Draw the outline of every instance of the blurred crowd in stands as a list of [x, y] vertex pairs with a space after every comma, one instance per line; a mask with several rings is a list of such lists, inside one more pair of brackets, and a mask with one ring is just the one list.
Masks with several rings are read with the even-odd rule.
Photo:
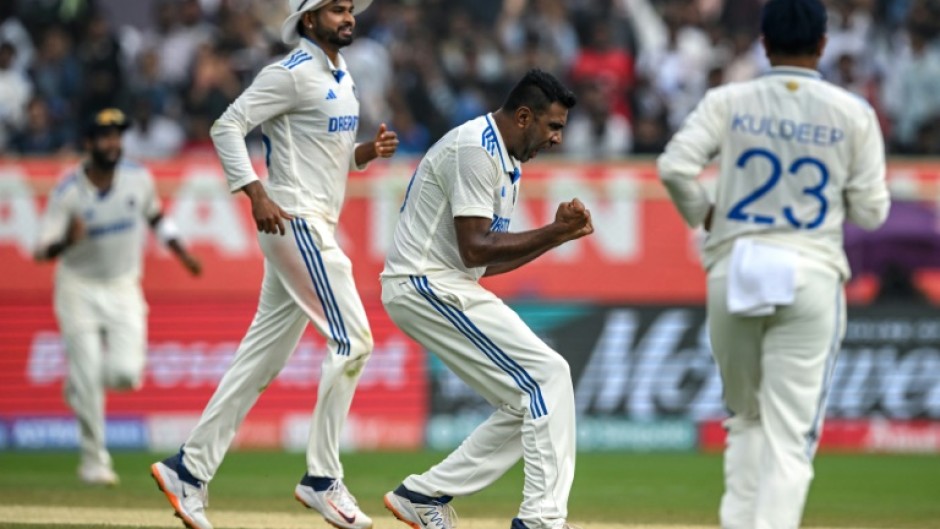
[[[558, 75], [573, 87], [581, 100], [572, 112], [561, 151], [577, 159], [611, 159], [659, 153], [672, 133], [711, 86], [753, 78], [769, 67], [759, 42], [758, 25], [761, 0], [378, 0], [357, 19], [357, 40], [343, 52], [357, 85], [361, 106], [360, 134], [370, 136], [379, 122], [387, 122], [401, 137], [399, 152], [419, 155], [449, 128], [498, 106], [508, 89], [528, 68], [539, 67]], [[181, 155], [214, 155], [208, 133], [212, 123], [263, 67], [289, 51], [278, 41], [278, 29], [287, 12], [287, 0], [3, 0], [0, 4], [0, 151], [5, 156], [73, 155], [81, 146], [81, 123], [96, 110], [109, 105], [124, 108], [135, 122], [124, 139], [130, 157], [164, 159]], [[829, 0], [828, 46], [819, 66], [825, 78], [869, 100], [879, 115], [890, 153], [901, 155], [940, 155], [940, 0]], [[119, 4], [149, 11], [144, 24], [121, 22], [114, 9]], [[248, 137], [253, 149], [259, 149], [259, 136]]]

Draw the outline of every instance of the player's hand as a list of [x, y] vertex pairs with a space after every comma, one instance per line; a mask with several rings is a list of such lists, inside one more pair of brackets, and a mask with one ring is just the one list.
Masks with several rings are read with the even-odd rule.
[[594, 230], [590, 213], [581, 201], [576, 198], [571, 201], [562, 203], [558, 207], [556, 213], [555, 222], [563, 226], [567, 235], [566, 240], [573, 240], [591, 234]]
[[184, 266], [191, 275], [196, 276], [201, 275], [202, 270], [202, 266], [200, 262], [196, 257], [192, 255], [187, 252], [181, 256], [181, 261]]
[[398, 137], [396, 132], [387, 129], [386, 123], [382, 123], [379, 128], [375, 138], [374, 145], [376, 156], [383, 158], [389, 158], [393, 156], [397, 150], [399, 142]]
[[284, 235], [286, 232], [283, 220], [291, 221], [294, 218], [281, 208], [276, 203], [266, 196], [262, 196], [252, 200], [252, 214], [259, 232]]

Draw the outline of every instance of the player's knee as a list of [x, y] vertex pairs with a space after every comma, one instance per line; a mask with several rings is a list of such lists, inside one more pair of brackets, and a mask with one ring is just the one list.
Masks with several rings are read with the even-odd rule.
[[133, 369], [112, 372], [107, 379], [107, 386], [111, 389], [120, 391], [137, 390], [141, 385], [142, 374], [139, 370]]
[[366, 359], [371, 355], [374, 347], [374, 341], [371, 333], [366, 333], [349, 342], [349, 359], [360, 359], [364, 361]]

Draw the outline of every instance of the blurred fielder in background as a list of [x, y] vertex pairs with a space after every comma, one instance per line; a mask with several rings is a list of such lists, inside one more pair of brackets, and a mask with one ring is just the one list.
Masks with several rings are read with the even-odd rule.
[[94, 115], [86, 130], [85, 143], [89, 158], [60, 182], [52, 193], [42, 221], [36, 259], [42, 261], [59, 258], [55, 276], [54, 301], [56, 316], [65, 345], [69, 366], [65, 389], [66, 400], [77, 416], [80, 434], [81, 461], [78, 471], [80, 479], [89, 484], [114, 485], [118, 482], [105, 441], [105, 389], [132, 390], [140, 387], [145, 366], [147, 337], [147, 306], [140, 286], [142, 253], [148, 224], [194, 276], [201, 272], [200, 262], [187, 252], [179, 242], [178, 230], [169, 218], [164, 217], [151, 174], [142, 166], [121, 161], [123, 132], [129, 125], [125, 115], [118, 109], [105, 109]]
[[[756, 80], [710, 90], [658, 160], [659, 173], [681, 215], [691, 227], [702, 226], [710, 232], [704, 246], [704, 264], [708, 273], [708, 316], [712, 346], [723, 382], [724, 398], [733, 416], [726, 421], [727, 443], [725, 454], [725, 490], [720, 509], [721, 526], [726, 529], [792, 529], [799, 525], [813, 469], [811, 464], [819, 439], [829, 385], [846, 322], [843, 286], [850, 273], [842, 247], [842, 223], [847, 219], [871, 230], [884, 223], [889, 207], [882, 136], [874, 111], [864, 100], [822, 80], [815, 69], [826, 42], [826, 9], [819, 0], [772, 0], [763, 6], [761, 25], [764, 47], [773, 69]], [[715, 203], [696, 179], [705, 165], [720, 152], [720, 164]]]
[[569, 109], [576, 103], [575, 96], [550, 74], [533, 69], [513, 89], [501, 109], [468, 122], [448, 132], [422, 159], [408, 187], [382, 277], [384, 307], [397, 326], [440, 358], [454, 372], [498, 409], [443, 461], [423, 474], [408, 476], [396, 490], [385, 495], [385, 505], [396, 517], [415, 528], [451, 529], [457, 522], [449, 500], [474, 493], [492, 484], [522, 457], [525, 470], [523, 501], [512, 528], [549, 529], [565, 525], [568, 498], [574, 474], [575, 440], [575, 413], [572, 381], [567, 361], [538, 338], [512, 309], [478, 283], [479, 278], [513, 271], [554, 247], [594, 232], [590, 214], [577, 199], [559, 205], [554, 222], [534, 230], [509, 234], [510, 220], [518, 197], [522, 163], [534, 158], [539, 151], [561, 143]]
[[[208, 482], [214, 477], [246, 414], [288, 361], [309, 321], [326, 340], [329, 352], [322, 365], [317, 401], [310, 427], [306, 472], [295, 489], [296, 500], [321, 513], [328, 522], [343, 529], [367, 529], [373, 525], [342, 482], [343, 470], [339, 458], [339, 440], [361, 372], [372, 351], [373, 340], [364, 309], [354, 283], [350, 261], [336, 242], [335, 234], [349, 170], [360, 169], [378, 156], [391, 157], [397, 149], [397, 135], [381, 125], [373, 141], [356, 145], [359, 109], [355, 86], [339, 50], [352, 42], [356, 14], [368, 6], [371, 0], [290, 0], [291, 13], [282, 24], [282, 41], [295, 47], [286, 58], [263, 69], [254, 81], [213, 126], [212, 136], [232, 192], [243, 191], [249, 197], [266, 265], [257, 312], [232, 361], [198, 423], [178, 454], [152, 465], [151, 473], [184, 523], [194, 529], [212, 529], [205, 515]], [[254, 172], [244, 138], [249, 131], [261, 124], [270, 179], [265, 187]]]

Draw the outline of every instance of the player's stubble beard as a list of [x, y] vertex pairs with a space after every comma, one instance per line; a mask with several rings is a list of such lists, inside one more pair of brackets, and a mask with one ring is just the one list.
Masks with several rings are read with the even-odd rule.
[[535, 154], [542, 148], [539, 143], [537, 138], [533, 137], [536, 133], [534, 124], [532, 124], [525, 132], [523, 136], [524, 144], [522, 155], [519, 159], [523, 162], [526, 162], [532, 159]]
[[[333, 30], [327, 28], [322, 25], [318, 22], [313, 29], [314, 34], [317, 40], [328, 42], [340, 48], [350, 45], [353, 41], [354, 35], [353, 37], [354, 24], [344, 24]], [[350, 35], [347, 37], [341, 37], [339, 32], [346, 29], [350, 29]]]
[[95, 168], [106, 172], [114, 170], [114, 169], [120, 160], [122, 153], [122, 149], [113, 150], [103, 149], [92, 149], [90, 153], [91, 163]]

